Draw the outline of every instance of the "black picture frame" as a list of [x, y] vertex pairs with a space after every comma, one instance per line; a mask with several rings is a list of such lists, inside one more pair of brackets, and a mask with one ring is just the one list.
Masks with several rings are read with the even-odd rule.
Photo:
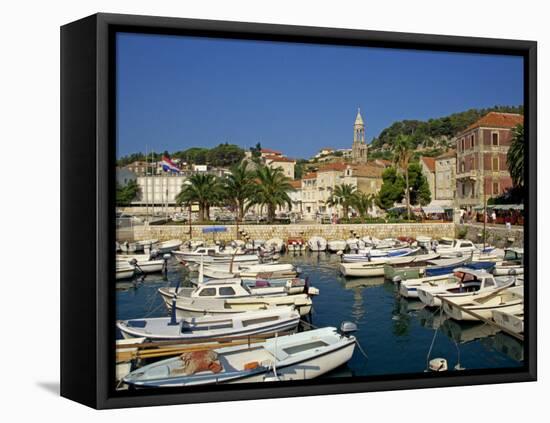
[[[533, 381], [537, 378], [537, 258], [536, 152], [537, 126], [537, 43], [532, 41], [524, 41], [327, 28], [140, 16], [99, 13], [68, 24], [61, 28], [61, 396], [98, 409], [313, 395]], [[131, 393], [114, 392], [110, 383], [114, 370], [114, 291], [108, 282], [114, 271], [115, 208], [114, 203], [115, 159], [114, 36], [117, 31], [311, 43], [457, 52], [471, 52], [522, 56], [524, 60], [524, 81], [526, 152], [525, 246], [526, 250], [525, 293], [527, 308], [525, 319], [525, 365], [518, 369], [467, 371], [463, 373], [432, 373], [352, 379], [317, 380], [248, 386], [215, 386], [205, 389], [150, 390]]]

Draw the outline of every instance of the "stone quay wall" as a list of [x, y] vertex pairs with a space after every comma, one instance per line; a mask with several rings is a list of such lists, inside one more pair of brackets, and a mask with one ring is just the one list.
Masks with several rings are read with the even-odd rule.
[[[322, 236], [328, 240], [347, 239], [354, 237], [372, 236], [380, 239], [403, 236], [429, 236], [433, 238], [450, 237], [455, 237], [455, 223], [419, 223], [417, 224], [301, 224], [277, 225], [239, 225], [242, 240], [246, 235], [250, 240], [259, 239], [267, 240], [276, 237], [285, 240], [294, 237], [302, 237], [306, 241], [313, 236]], [[189, 225], [141, 225], [117, 230], [117, 238], [119, 242], [152, 239], [157, 239], [161, 241], [172, 239], [190, 240]], [[202, 229], [210, 226], [192, 225], [192, 238], [197, 239], [230, 241], [237, 238], [237, 227], [233, 225], [225, 225], [228, 231], [224, 232], [203, 234]]]
[[[524, 247], [524, 231], [522, 226], [513, 226], [509, 229], [502, 225], [486, 225], [486, 243], [500, 248], [511, 247]], [[461, 231], [463, 227], [466, 231], [465, 238], [477, 243], [483, 242], [483, 223], [479, 224], [469, 224], [457, 225], [457, 236]]]

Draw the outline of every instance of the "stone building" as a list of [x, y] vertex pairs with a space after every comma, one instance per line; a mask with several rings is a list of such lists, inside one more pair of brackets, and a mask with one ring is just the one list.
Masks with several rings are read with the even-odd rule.
[[182, 191], [182, 186], [187, 179], [187, 176], [164, 173], [164, 175], [144, 176], [137, 176], [137, 183], [139, 187], [139, 193], [137, 198], [131, 204], [138, 205], [154, 204], [157, 205], [176, 205], [176, 197]]
[[499, 196], [508, 188], [512, 186], [512, 182], [506, 160], [508, 150], [511, 144], [514, 128], [519, 124], [523, 124], [523, 116], [518, 114], [491, 112], [486, 115], [457, 135], [456, 142], [457, 150], [456, 167], [457, 165], [456, 176], [457, 206], [462, 207], [468, 207], [482, 204], [491, 197]]
[[352, 163], [367, 163], [367, 152], [368, 148], [365, 139], [365, 125], [360, 112], [360, 108], [358, 110], [354, 125], [354, 133], [351, 156]]
[[436, 188], [435, 163], [435, 159], [431, 157], [421, 157], [420, 162], [420, 167], [421, 165], [423, 175], [426, 177], [429, 187], [432, 201], [436, 198], [436, 193], [435, 195]]
[[283, 171], [284, 175], [291, 179], [294, 179], [295, 173], [295, 167], [296, 161], [292, 159], [286, 157], [273, 155], [268, 155], [264, 157], [265, 164], [271, 168], [279, 168]]
[[456, 150], [451, 150], [435, 158], [435, 200], [443, 202], [447, 205], [451, 206], [454, 205], [454, 201], [456, 193]]
[[301, 197], [303, 218], [307, 220], [311, 220], [315, 219], [318, 209], [317, 210], [318, 202], [317, 177], [317, 172], [310, 172], [303, 176], [301, 186]]

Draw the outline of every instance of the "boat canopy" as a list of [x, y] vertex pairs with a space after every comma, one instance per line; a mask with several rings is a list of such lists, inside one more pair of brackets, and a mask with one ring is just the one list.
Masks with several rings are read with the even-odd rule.
[[426, 214], [441, 214], [445, 213], [445, 209], [442, 206], [438, 205], [427, 205], [429, 206], [422, 207], [422, 211]]

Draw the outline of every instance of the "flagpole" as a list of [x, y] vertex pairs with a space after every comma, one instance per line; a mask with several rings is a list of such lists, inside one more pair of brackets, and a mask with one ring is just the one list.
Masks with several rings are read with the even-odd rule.
[[145, 153], [146, 159], [145, 180], [145, 191], [146, 211], [146, 221], [149, 222], [149, 185], [148, 180], [149, 172], [148, 151], [148, 147], [146, 144], [146, 150], [145, 148], [146, 154]]
[[[154, 219], [155, 211], [156, 192], [155, 190], [155, 176], [153, 173], [153, 169], [151, 169], [152, 183], [152, 215]], [[153, 163], [153, 151], [151, 151], [151, 166]]]

